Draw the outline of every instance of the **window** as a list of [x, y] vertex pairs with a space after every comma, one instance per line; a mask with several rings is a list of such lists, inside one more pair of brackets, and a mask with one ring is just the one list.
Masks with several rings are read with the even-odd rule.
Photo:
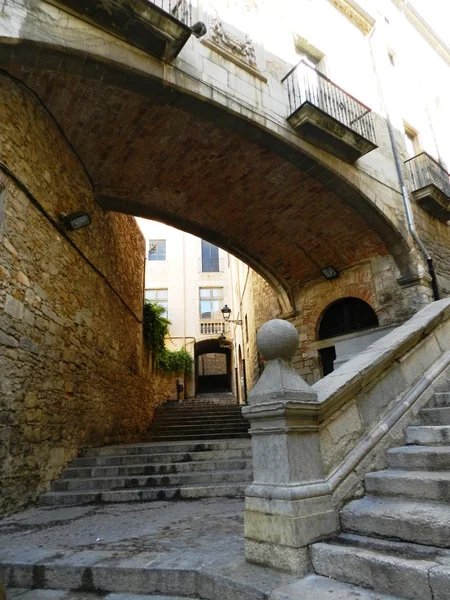
[[153, 261], [162, 261], [166, 260], [166, 239], [162, 240], [149, 240], [148, 260]]
[[407, 153], [410, 159], [411, 158], [421, 153], [421, 149], [420, 145], [418, 132], [411, 127], [406, 124], [404, 126], [404, 136]]
[[202, 260], [202, 272], [220, 272], [219, 263], [219, 248], [206, 241], [202, 240], [201, 242]]
[[209, 319], [218, 319], [222, 320], [222, 315], [221, 310], [223, 302], [223, 288], [200, 288], [200, 319], [204, 320]]
[[296, 52], [298, 56], [299, 60], [303, 60], [312, 67], [323, 74], [326, 74], [326, 59], [324, 53], [307, 41], [306, 39], [296, 35], [294, 40]]
[[168, 289], [146, 289], [145, 292], [144, 298], [152, 303], [157, 304], [165, 309], [162, 315], [164, 318], [168, 318]]

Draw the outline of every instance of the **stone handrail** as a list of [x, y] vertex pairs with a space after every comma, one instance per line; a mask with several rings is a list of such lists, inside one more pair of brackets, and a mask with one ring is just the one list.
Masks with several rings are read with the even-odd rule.
[[251, 424], [254, 470], [254, 482], [246, 489], [245, 527], [247, 560], [305, 574], [310, 569], [307, 545], [335, 534], [339, 531], [338, 508], [360, 489], [366, 471], [384, 467], [386, 449], [401, 442], [404, 427], [415, 420], [417, 413], [430, 399], [450, 364], [450, 298], [431, 304], [313, 386], [308, 386], [294, 370], [291, 361], [298, 344], [298, 334], [290, 323], [279, 320], [269, 321], [258, 332], [257, 341], [260, 352], [268, 359], [268, 365], [250, 394], [243, 412]]

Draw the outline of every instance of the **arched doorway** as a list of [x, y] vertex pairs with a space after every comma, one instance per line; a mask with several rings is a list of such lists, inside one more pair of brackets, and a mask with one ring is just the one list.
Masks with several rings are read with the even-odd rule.
[[200, 341], [195, 344], [196, 392], [198, 394], [220, 394], [232, 392], [232, 387], [231, 348], [221, 346], [218, 339], [209, 339]]
[[336, 349], [333, 340], [342, 336], [367, 329], [371, 329], [379, 325], [378, 318], [374, 310], [369, 304], [358, 298], [350, 297], [346, 297], [333, 303], [326, 308], [322, 316], [318, 329], [318, 340], [330, 340], [330, 344], [319, 349], [323, 373], [324, 376], [328, 374], [334, 370], [334, 363], [336, 359]]

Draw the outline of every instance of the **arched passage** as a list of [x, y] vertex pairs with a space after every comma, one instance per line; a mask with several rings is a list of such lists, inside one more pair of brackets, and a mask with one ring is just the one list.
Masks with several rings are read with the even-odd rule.
[[231, 347], [225, 347], [220, 345], [219, 339], [207, 339], [196, 342], [195, 347], [196, 390], [196, 393], [220, 394], [225, 393], [231, 393], [232, 389], [232, 352]]
[[[331, 339], [367, 329], [371, 329], [379, 325], [378, 317], [372, 307], [366, 302], [358, 298], [346, 297], [336, 301], [327, 307], [321, 317], [318, 329], [318, 340], [324, 340]], [[321, 358], [323, 375], [325, 376], [334, 370], [334, 363], [336, 359], [336, 354], [335, 345], [330, 342], [330, 345], [320, 349], [319, 352]]]
[[0, 64], [32, 90], [51, 114], [82, 161], [93, 184], [97, 201], [106, 209], [159, 220], [199, 236], [227, 250], [243, 260], [269, 281], [277, 293], [284, 312], [294, 308], [294, 288], [320, 276], [320, 268], [331, 264], [340, 272], [369, 257], [393, 255], [402, 273], [409, 274], [409, 248], [401, 234], [385, 215], [354, 186], [331, 170], [261, 127], [201, 98], [167, 86], [164, 81], [91, 56], [79, 56], [40, 44], [40, 54], [33, 53], [33, 44], [23, 42], [14, 47], [14, 53], [5, 45]]

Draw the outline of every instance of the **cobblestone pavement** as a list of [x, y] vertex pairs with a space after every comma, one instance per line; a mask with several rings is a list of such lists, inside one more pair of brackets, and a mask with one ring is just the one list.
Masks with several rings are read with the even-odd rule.
[[196, 598], [213, 600], [343, 600], [399, 600], [313, 575], [300, 580], [294, 576], [247, 563], [244, 555], [243, 500], [221, 498], [184, 502], [160, 502], [137, 504], [36, 508], [0, 520], [0, 577], [9, 583], [8, 600], [174, 600]]

